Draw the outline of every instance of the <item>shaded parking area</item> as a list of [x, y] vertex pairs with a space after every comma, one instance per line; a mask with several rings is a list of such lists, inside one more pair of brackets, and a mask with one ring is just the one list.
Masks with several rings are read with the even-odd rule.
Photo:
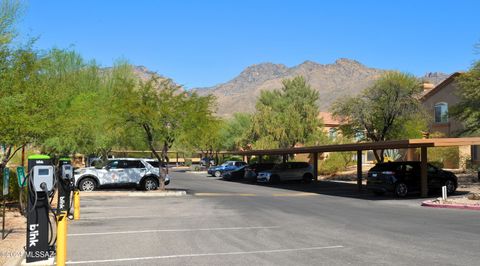
[[[350, 191], [355, 191], [355, 184], [324, 182], [314, 184], [288, 183], [273, 186], [224, 181], [188, 173], [173, 171], [171, 189], [186, 189], [190, 194], [182, 197], [123, 197], [105, 195], [82, 198], [81, 220], [69, 223], [68, 263], [88, 265], [302, 265], [361, 265], [384, 264], [408, 265], [417, 264], [429, 265], [436, 264], [464, 265], [475, 264], [480, 257], [477, 246], [480, 230], [476, 225], [479, 217], [477, 212], [454, 210], [433, 210], [420, 207], [416, 198], [404, 200], [369, 200], [370, 195], [359, 196], [349, 195]], [[336, 190], [335, 195], [327, 194]]]

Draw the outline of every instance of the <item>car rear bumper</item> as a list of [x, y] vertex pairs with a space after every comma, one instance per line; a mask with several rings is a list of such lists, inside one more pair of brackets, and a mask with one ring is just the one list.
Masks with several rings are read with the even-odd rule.
[[392, 184], [379, 183], [367, 182], [367, 191], [380, 192], [390, 192], [394, 191], [395, 186]]

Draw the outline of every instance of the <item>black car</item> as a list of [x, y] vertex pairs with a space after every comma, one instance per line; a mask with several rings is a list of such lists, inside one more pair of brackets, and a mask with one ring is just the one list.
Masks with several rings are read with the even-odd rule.
[[[409, 192], [420, 191], [421, 185], [421, 163], [418, 161], [408, 161], [406, 162], [390, 162], [377, 164], [369, 170], [367, 178], [367, 190], [371, 191], [377, 195], [382, 195], [388, 192], [394, 192], [395, 195], [399, 197], [405, 197]], [[431, 191], [440, 191], [442, 186], [447, 186], [447, 194], [452, 194], [456, 191], [457, 185], [457, 177], [451, 172], [440, 169], [428, 163], [427, 169], [428, 177], [428, 189]]]
[[244, 178], [245, 172], [247, 165], [244, 165], [239, 168], [235, 170], [231, 171], [225, 172], [222, 174], [222, 178], [226, 180], [239, 180]]
[[256, 181], [257, 176], [259, 172], [267, 170], [270, 170], [277, 164], [273, 163], [254, 163], [249, 165], [248, 165], [245, 170], [244, 178], [247, 180], [252, 181]]

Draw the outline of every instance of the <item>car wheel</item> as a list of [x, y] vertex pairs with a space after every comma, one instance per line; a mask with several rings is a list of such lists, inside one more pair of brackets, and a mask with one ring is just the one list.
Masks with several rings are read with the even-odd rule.
[[395, 189], [395, 195], [398, 197], [405, 197], [408, 193], [408, 188], [406, 184], [402, 182], [400, 182], [396, 184]]
[[154, 177], [147, 177], [143, 182], [143, 190], [148, 191], [159, 189], [158, 188], [159, 185], [157, 179], [156, 181]]
[[311, 183], [313, 180], [313, 175], [309, 173], [307, 173], [303, 175], [303, 181], [306, 183]]
[[95, 180], [93, 178], [87, 177], [83, 179], [82, 179], [79, 184], [79, 189], [82, 191], [93, 191], [97, 188], [97, 184]]
[[221, 177], [221, 172], [219, 171], [215, 171], [214, 176], [217, 177]]
[[445, 183], [445, 185], [447, 189], [447, 194], [449, 195], [453, 194], [456, 190], [457, 186], [454, 180], [448, 179], [447, 179]]

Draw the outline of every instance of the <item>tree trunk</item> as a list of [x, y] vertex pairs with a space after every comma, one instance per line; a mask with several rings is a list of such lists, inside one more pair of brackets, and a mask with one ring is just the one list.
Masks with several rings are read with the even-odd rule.
[[142, 124], [142, 128], [143, 127], [146, 134], [146, 137], [148, 145], [152, 153], [158, 161], [159, 163], [159, 189], [161, 190], [165, 190], [165, 180], [166, 174], [162, 167], [163, 161], [164, 163], [162, 156], [159, 154], [157, 152], [154, 145], [153, 135], [150, 126], [147, 124]]
[[378, 163], [383, 163], [384, 161], [384, 150], [382, 149], [380, 150], [373, 150], [374, 155]]

